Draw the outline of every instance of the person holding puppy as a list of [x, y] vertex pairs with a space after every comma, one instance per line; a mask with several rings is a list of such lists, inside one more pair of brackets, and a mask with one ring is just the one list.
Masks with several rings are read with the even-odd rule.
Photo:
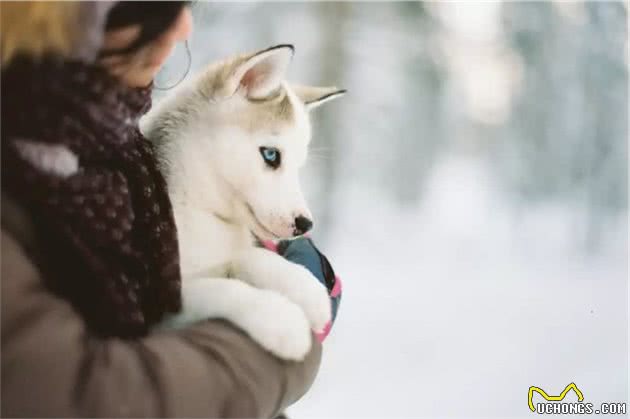
[[[321, 356], [321, 345], [315, 342], [303, 363], [286, 362], [273, 357], [236, 328], [222, 320], [208, 321], [180, 330], [150, 334], [151, 327], [181, 307], [179, 260], [176, 230], [165, 184], [156, 164], [151, 147], [137, 129], [138, 119], [150, 108], [151, 82], [175, 44], [189, 36], [193, 24], [186, 2], [13, 2], [1, 4], [2, 86], [2, 331], [1, 412], [5, 417], [140, 416], [273, 417], [304, 394], [315, 379]], [[308, 240], [295, 252], [304, 266], [330, 265]]]

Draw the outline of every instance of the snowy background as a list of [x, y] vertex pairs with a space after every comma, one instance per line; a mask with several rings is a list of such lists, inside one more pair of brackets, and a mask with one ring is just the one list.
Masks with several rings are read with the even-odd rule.
[[[293, 418], [532, 417], [527, 405], [527, 387], [535, 385], [554, 395], [574, 381], [589, 402], [628, 401], [628, 194], [627, 118], [628, 112], [627, 3], [604, 2], [452, 3], [200, 3], [194, 4], [195, 32], [191, 42], [193, 72], [221, 57], [290, 42], [297, 48], [289, 79], [298, 82], [346, 87], [350, 94], [315, 111], [312, 156], [303, 178], [316, 222], [315, 238], [345, 282], [339, 318], [326, 343], [321, 371], [311, 391], [288, 412]], [[164, 86], [179, 79], [186, 67], [183, 48], [176, 52], [157, 81]]]

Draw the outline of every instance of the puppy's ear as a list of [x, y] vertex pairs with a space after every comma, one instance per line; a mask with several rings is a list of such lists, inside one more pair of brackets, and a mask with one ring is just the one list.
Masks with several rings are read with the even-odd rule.
[[294, 53], [294, 47], [288, 44], [275, 46], [262, 51], [257, 52], [242, 59], [236, 66], [226, 82], [233, 93], [241, 89], [245, 96], [252, 99], [262, 99], [267, 97], [280, 87], [282, 81], [285, 77], [286, 72]]
[[333, 100], [342, 96], [346, 93], [346, 89], [340, 89], [336, 87], [325, 87], [303, 86], [291, 86], [297, 96], [304, 104], [307, 110], [313, 109], [329, 101]]

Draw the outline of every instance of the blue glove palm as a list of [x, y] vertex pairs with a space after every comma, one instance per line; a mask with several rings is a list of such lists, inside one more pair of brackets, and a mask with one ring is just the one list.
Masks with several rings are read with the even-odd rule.
[[332, 316], [331, 322], [322, 332], [317, 335], [321, 342], [328, 334], [336, 317], [341, 299], [341, 283], [327, 258], [319, 251], [310, 238], [304, 237], [300, 237], [292, 240], [281, 241], [276, 246], [268, 242], [263, 243], [268, 249], [274, 250], [291, 262], [299, 264], [308, 269], [327, 289], [331, 298]]
[[332, 305], [332, 321], [336, 318], [337, 311], [341, 297], [341, 293], [335, 289], [335, 285], [340, 288], [340, 284], [330, 263], [326, 257], [319, 251], [310, 238], [301, 237], [296, 239], [284, 241], [278, 244], [278, 253], [285, 257], [289, 261], [299, 264], [307, 268], [321, 283], [325, 285], [331, 295]]

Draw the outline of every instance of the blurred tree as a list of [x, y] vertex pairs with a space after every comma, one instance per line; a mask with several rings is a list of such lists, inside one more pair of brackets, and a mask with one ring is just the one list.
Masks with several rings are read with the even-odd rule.
[[603, 210], [627, 210], [627, 144], [628, 88], [626, 54], [626, 9], [621, 2], [601, 2], [573, 3], [561, 6], [569, 9], [564, 10], [552, 3], [519, 3], [506, 3], [503, 8], [504, 28], [509, 45], [520, 55], [524, 69], [523, 83], [512, 110], [510, 121], [502, 128], [497, 167], [509, 190], [517, 193], [520, 200], [535, 201], [553, 199], [569, 200], [584, 206], [591, 214]]
[[392, 76], [401, 78], [399, 82], [403, 87], [397, 93], [400, 99], [400, 112], [390, 115], [392, 136], [388, 139], [394, 158], [391, 162], [388, 181], [394, 196], [400, 204], [409, 205], [417, 203], [421, 194], [423, 182], [436, 159], [436, 152], [440, 148], [443, 126], [442, 92], [445, 69], [440, 67], [437, 57], [440, 51], [434, 37], [439, 31], [439, 22], [428, 11], [425, 4], [421, 2], [401, 2], [396, 4], [399, 26], [404, 42], [397, 46], [401, 52], [396, 58], [401, 61], [398, 66], [400, 73]]
[[[346, 55], [344, 37], [344, 26], [354, 4], [346, 2], [317, 2], [310, 5], [317, 17], [320, 30], [319, 48], [321, 60], [318, 64], [318, 75], [314, 78], [325, 85], [333, 85], [344, 86], [344, 70], [346, 66]], [[318, 214], [317, 221], [318, 225], [317, 232], [320, 240], [324, 241], [331, 225], [335, 203], [331, 198], [337, 186], [338, 169], [340, 149], [339, 126], [343, 123], [339, 112], [315, 112], [313, 122], [316, 126], [316, 133], [315, 148], [324, 150], [324, 159], [319, 161], [318, 174], [320, 181], [320, 192], [317, 198]]]

